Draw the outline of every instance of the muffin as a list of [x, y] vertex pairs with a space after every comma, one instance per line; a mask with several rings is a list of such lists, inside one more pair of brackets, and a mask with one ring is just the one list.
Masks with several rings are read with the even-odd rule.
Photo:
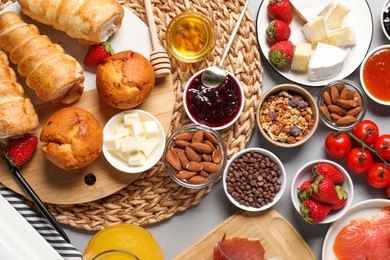
[[91, 113], [83, 109], [75, 107], [66, 107], [55, 112], [49, 117], [43, 127], [40, 137], [40, 141], [46, 143], [40, 148], [47, 159], [57, 166], [65, 170], [75, 170], [80, 169], [90, 164], [98, 157], [101, 152], [103, 141], [103, 133], [101, 125]]
[[107, 59], [97, 67], [96, 78], [96, 84], [97, 90], [101, 98], [110, 106], [119, 109], [130, 109], [138, 106], [144, 102], [154, 88], [155, 80], [155, 74], [151, 63], [142, 55], [136, 52], [130, 51], [124, 51], [115, 54]]

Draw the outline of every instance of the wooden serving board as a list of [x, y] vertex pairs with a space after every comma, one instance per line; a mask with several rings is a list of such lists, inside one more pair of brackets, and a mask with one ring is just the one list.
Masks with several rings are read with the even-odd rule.
[[175, 257], [175, 259], [198, 260], [196, 259], [213, 260], [213, 249], [215, 244], [226, 234], [226, 239], [236, 237], [257, 239], [260, 240], [265, 250], [265, 259], [278, 256], [284, 259], [306, 259], [304, 260], [316, 259], [309, 247], [297, 231], [293, 228], [289, 222], [274, 209], [270, 209], [263, 212], [248, 212], [240, 211], [226, 220], [220, 225], [190, 247], [185, 250]]
[[[39, 143], [33, 159], [21, 168], [21, 173], [43, 202], [57, 204], [75, 204], [93, 201], [110, 195], [122, 189], [135, 180], [141, 174], [129, 174], [118, 171], [107, 162], [102, 153], [93, 163], [78, 171], [66, 171], [59, 168], [45, 158], [40, 149], [43, 143]], [[130, 50], [138, 52], [148, 58], [151, 51], [151, 43], [148, 28], [138, 17], [125, 8], [125, 16], [120, 30], [116, 32], [110, 40], [111, 44], [116, 52]], [[150, 112], [160, 121], [164, 128], [165, 133], [168, 133], [172, 117], [174, 101], [174, 90], [172, 76], [157, 80], [154, 88], [146, 101], [136, 108]], [[95, 87], [95, 70], [87, 67], [85, 71], [84, 92], [80, 100], [71, 105], [86, 109], [93, 114], [103, 127], [110, 118], [121, 111], [110, 107], [101, 100]], [[52, 41], [61, 45], [67, 53], [76, 58], [81, 63], [89, 46], [81, 46], [76, 40], [72, 39], [62, 32], [56, 31], [52, 28], [35, 22], [23, 15], [23, 19], [28, 23], [33, 23], [37, 25], [41, 33], [49, 36]], [[20, 77], [19, 81], [25, 88], [26, 94], [33, 102], [39, 118], [40, 125], [35, 134], [39, 137], [41, 128], [52, 113], [66, 106], [63, 105], [55, 105], [48, 103], [40, 103], [36, 96], [24, 83], [25, 79]], [[4, 163], [0, 163], [0, 182], [14, 191], [28, 197], [11, 175]], [[20, 13], [20, 7], [17, 2], [2, 11], [12, 10]]]

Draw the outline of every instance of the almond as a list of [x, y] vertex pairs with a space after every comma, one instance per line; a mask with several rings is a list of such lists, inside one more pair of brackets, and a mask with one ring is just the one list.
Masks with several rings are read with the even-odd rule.
[[336, 104], [342, 108], [343, 108], [347, 110], [355, 107], [358, 105], [356, 101], [352, 100], [338, 99], [337, 98]]
[[214, 173], [219, 171], [220, 170], [220, 166], [218, 164], [210, 162], [201, 162], [202, 166], [203, 166], [203, 170], [204, 170], [210, 173]]
[[341, 92], [340, 93], [339, 99], [340, 98], [341, 99], [345, 99], [343, 100], [347, 99], [347, 93], [348, 89], [347, 88], [343, 88]]
[[190, 171], [194, 171], [197, 172], [203, 169], [203, 164], [195, 161], [189, 161], [186, 166], [185, 169]]
[[335, 113], [342, 116], [346, 114], [346, 110], [340, 107], [341, 106], [333, 105], [329, 105], [328, 108], [329, 112], [334, 113]]
[[332, 104], [331, 98], [329, 92], [327, 91], [326, 90], [323, 94], [323, 99], [326, 106], [327, 104], [327, 106]]
[[203, 177], [208, 178], [209, 175], [206, 171], [202, 170], [198, 172], [198, 175]]
[[181, 151], [176, 152], [177, 154], [182, 167], [183, 168], [185, 168], [187, 164], [189, 161], [186, 155], [185, 154], [184, 150], [179, 150]]
[[208, 140], [204, 141], [204, 143], [208, 145], [214, 150], [215, 150], [215, 147], [213, 143]]
[[188, 146], [189, 146], [190, 143], [188, 141], [182, 140], [175, 140], [174, 142], [174, 146], [179, 148], [184, 149]]
[[209, 154], [202, 154], [202, 157], [203, 161], [210, 162], [212, 161], [212, 156]]
[[185, 151], [185, 155], [186, 155], [189, 161], [193, 161], [200, 162], [202, 160], [201, 156], [197, 153], [191, 148], [190, 147], [186, 147], [184, 151]]
[[222, 159], [222, 152], [220, 148], [216, 148], [218, 149], [215, 149], [212, 155], [212, 161], [215, 163], [220, 163]]
[[362, 105], [362, 99], [359, 93], [355, 91], [354, 90], [353, 96], [353, 100], [360, 106]]
[[357, 107], [351, 109], [346, 112], [346, 116], [347, 115], [357, 116], [362, 110], [362, 107], [361, 106], [357, 106]]
[[213, 150], [209, 145], [202, 143], [192, 143], [188, 146], [191, 148], [195, 151], [199, 153], [212, 153], [213, 151]]
[[354, 98], [354, 92], [356, 91], [349, 89], [347, 89], [346, 98], [346, 99], [351, 100], [355, 99]]
[[337, 88], [335, 87], [337, 86], [331, 86], [330, 91], [330, 95], [332, 103], [332, 104], [336, 104], [336, 102], [339, 97], [339, 92]]
[[344, 88], [345, 90], [345, 84], [343, 83], [339, 83], [335, 85], [335, 86], [339, 93], [341, 93]]
[[333, 121], [337, 121], [338, 119], [342, 117], [343, 116], [339, 116], [341, 115], [335, 113], [331, 113], [331, 115], [330, 116]]
[[193, 136], [191, 142], [194, 143], [200, 143], [204, 140], [203, 139], [204, 132], [200, 130], [198, 130]]
[[181, 164], [177, 154], [171, 149], [169, 150], [168, 150], [166, 154], [166, 158], [169, 164], [175, 169], [179, 171], [182, 170]]
[[194, 133], [188, 132], [184, 132], [177, 134], [174, 138], [174, 140], [181, 140], [188, 141], [188, 142], [192, 140], [193, 134]]
[[320, 108], [321, 113], [324, 115], [327, 120], [331, 121], [331, 119], [330, 114], [328, 109], [325, 105], [321, 105]]
[[336, 121], [336, 125], [341, 126], [346, 126], [354, 123], [358, 120], [353, 116], [351, 115], [347, 115], [345, 116], [344, 116], [340, 118]]
[[182, 170], [183, 171], [179, 171], [176, 175], [177, 178], [182, 179], [188, 179], [196, 175], [197, 173], [197, 172]]
[[207, 183], [208, 179], [204, 177], [197, 175], [194, 176], [189, 179], [188, 180], [189, 183], [194, 184], [198, 184]]
[[210, 141], [211, 142], [215, 145], [218, 145], [219, 143], [217, 137], [215, 137], [212, 133], [208, 132], [204, 132], [204, 137], [205, 139]]

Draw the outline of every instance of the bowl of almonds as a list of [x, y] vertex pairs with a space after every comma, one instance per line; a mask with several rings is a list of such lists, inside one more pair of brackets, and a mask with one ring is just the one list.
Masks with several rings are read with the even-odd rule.
[[217, 181], [222, 174], [227, 162], [227, 149], [224, 141], [218, 132], [206, 126], [198, 124], [189, 124], [178, 129], [171, 135], [167, 141], [163, 157], [164, 164], [167, 171], [171, 178], [177, 183], [187, 188], [198, 189], [206, 187]]
[[361, 87], [353, 81], [347, 80], [338, 80], [331, 82], [323, 88], [318, 99], [318, 104], [320, 112], [320, 118], [325, 125], [335, 130], [348, 130], [353, 128], [356, 124], [362, 120], [366, 112], [367, 106], [367, 99]]

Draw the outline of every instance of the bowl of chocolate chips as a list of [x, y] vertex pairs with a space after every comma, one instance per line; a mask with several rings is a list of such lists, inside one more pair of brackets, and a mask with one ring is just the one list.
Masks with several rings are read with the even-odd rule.
[[245, 149], [235, 154], [228, 162], [223, 174], [223, 187], [227, 197], [234, 205], [241, 209], [248, 211], [262, 211], [272, 207], [278, 202], [283, 195], [286, 187], [286, 172], [282, 163], [276, 155], [266, 149], [253, 147]]

